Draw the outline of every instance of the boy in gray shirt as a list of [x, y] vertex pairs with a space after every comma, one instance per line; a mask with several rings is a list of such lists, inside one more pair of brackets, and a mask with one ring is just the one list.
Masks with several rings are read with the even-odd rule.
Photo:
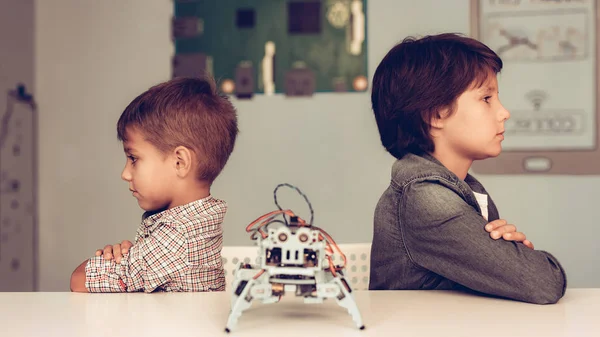
[[390, 50], [378, 66], [373, 79], [372, 104], [382, 143], [388, 152], [398, 159], [393, 165], [391, 183], [381, 196], [375, 211], [371, 264], [370, 289], [460, 289], [527, 302], [541, 304], [556, 303], [566, 292], [566, 274], [557, 259], [547, 252], [535, 250], [532, 243], [516, 227], [500, 217], [495, 205], [482, 185], [468, 173], [473, 161], [499, 156], [504, 135], [504, 122], [511, 116], [499, 101], [497, 75], [503, 66], [498, 55], [479, 41], [454, 34], [442, 34], [418, 39], [408, 38]]

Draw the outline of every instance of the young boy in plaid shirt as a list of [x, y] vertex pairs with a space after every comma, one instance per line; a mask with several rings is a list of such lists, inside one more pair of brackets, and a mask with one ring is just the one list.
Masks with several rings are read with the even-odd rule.
[[129, 241], [107, 246], [97, 251], [95, 256], [79, 265], [71, 276], [71, 290], [77, 292], [221, 291], [225, 290], [225, 278], [220, 255], [222, 244], [222, 222], [227, 209], [226, 202], [211, 197], [210, 186], [225, 165], [233, 149], [238, 130], [236, 111], [228, 99], [218, 94], [214, 81], [205, 79], [178, 78], [153, 87], [133, 100], [121, 115], [117, 125], [118, 138], [122, 141], [127, 161], [121, 176], [145, 213], [133, 244]]

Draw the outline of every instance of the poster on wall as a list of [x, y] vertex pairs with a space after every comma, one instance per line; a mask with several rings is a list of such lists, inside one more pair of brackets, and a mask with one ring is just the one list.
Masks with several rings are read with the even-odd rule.
[[486, 44], [500, 56], [504, 65], [498, 77], [500, 99], [512, 115], [505, 125], [505, 139], [503, 143], [503, 152], [499, 157], [474, 163], [473, 171], [483, 173], [600, 174], [600, 151], [598, 95], [598, 0], [569, 1], [565, 0], [471, 0], [471, 35]]
[[36, 203], [37, 193], [36, 179], [37, 137], [37, 121], [36, 108], [32, 96], [28, 94], [22, 85], [6, 93], [5, 111], [0, 116], [0, 291], [31, 291], [35, 289], [36, 249], [37, 207]]
[[309, 96], [321, 92], [362, 92], [368, 89], [366, 22], [367, 0], [258, 0], [252, 1], [236, 0], [203, 1], [197, 0], [175, 1], [172, 28], [175, 51], [172, 67], [172, 76], [200, 76], [207, 73], [215, 77], [222, 92], [244, 99], [252, 98], [256, 94], [270, 95], [283, 94], [290, 96]]

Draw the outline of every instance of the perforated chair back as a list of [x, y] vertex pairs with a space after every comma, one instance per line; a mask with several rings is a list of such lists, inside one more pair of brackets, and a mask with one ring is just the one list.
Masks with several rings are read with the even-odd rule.
[[[353, 243], [351, 244], [338, 244], [339, 248], [346, 256], [347, 261], [346, 268], [346, 278], [353, 290], [368, 290], [370, 271], [370, 261], [371, 243]], [[335, 260], [336, 264], [340, 263], [339, 259]]]
[[[346, 273], [346, 279], [354, 290], [368, 290], [370, 270], [370, 257], [371, 243], [354, 243], [352, 244], [338, 244], [338, 245], [347, 258]], [[234, 272], [240, 262], [255, 264], [259, 264], [258, 257], [258, 246], [223, 246], [221, 254], [226, 278], [227, 290], [233, 282]], [[340, 264], [340, 260], [337, 256], [333, 258], [336, 264]]]

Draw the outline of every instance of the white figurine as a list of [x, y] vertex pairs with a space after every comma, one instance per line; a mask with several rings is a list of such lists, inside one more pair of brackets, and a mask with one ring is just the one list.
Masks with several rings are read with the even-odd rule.
[[275, 91], [274, 72], [275, 43], [269, 40], [265, 45], [265, 55], [262, 61], [262, 78], [264, 87], [264, 91], [265, 95], [273, 95]]
[[365, 39], [365, 16], [363, 10], [363, 5], [362, 0], [353, 0], [351, 4], [351, 14], [352, 22], [350, 26], [351, 32], [351, 39], [349, 49], [350, 54], [355, 55], [360, 55], [362, 52], [362, 46]]

